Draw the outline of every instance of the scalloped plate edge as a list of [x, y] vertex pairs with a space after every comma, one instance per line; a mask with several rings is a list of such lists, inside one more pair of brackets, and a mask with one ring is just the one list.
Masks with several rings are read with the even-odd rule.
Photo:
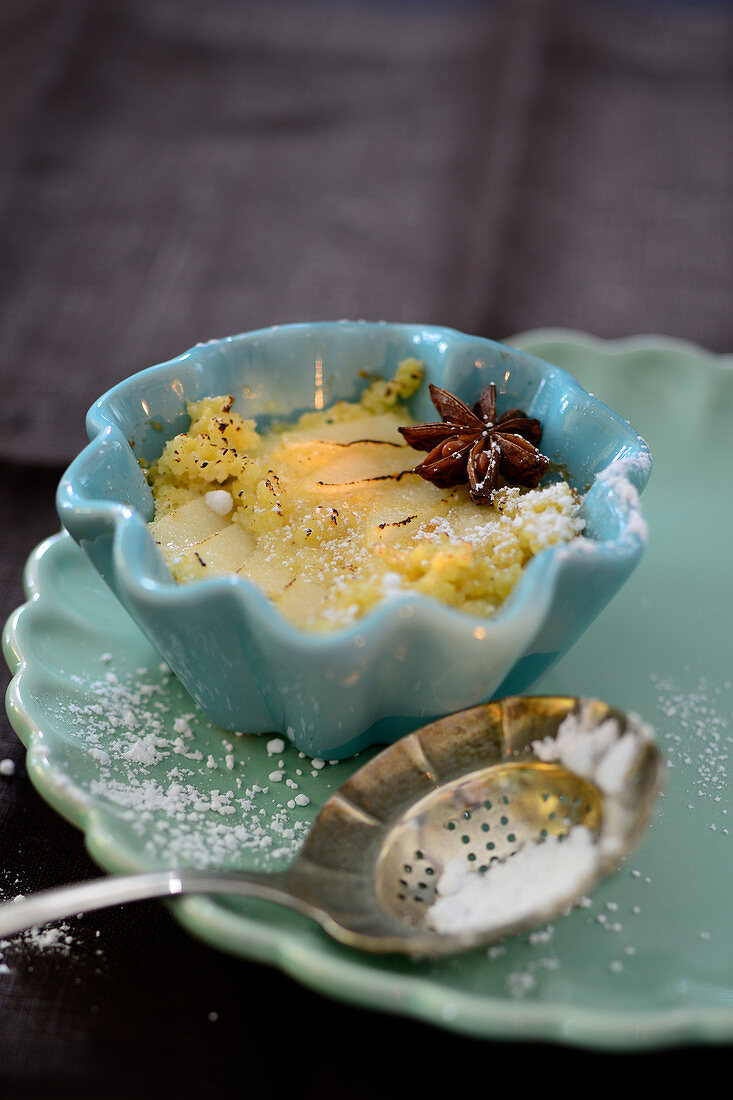
[[550, 327], [525, 331], [503, 339], [502, 343], [523, 351], [542, 343], [552, 342], [572, 344], [612, 357], [648, 351], [667, 351], [685, 354], [716, 369], [733, 369], [733, 354], [724, 354], [711, 352], [692, 342], [678, 337], [669, 337], [651, 334], [638, 334], [609, 339], [600, 338], [577, 330]]

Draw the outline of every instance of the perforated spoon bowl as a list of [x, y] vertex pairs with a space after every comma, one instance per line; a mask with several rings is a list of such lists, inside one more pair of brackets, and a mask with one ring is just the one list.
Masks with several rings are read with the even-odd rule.
[[[645, 723], [599, 701], [562, 697], [510, 697], [444, 718], [394, 743], [361, 767], [327, 800], [313, 824], [301, 852], [287, 869], [270, 873], [181, 870], [163, 870], [105, 878], [51, 890], [0, 906], [1, 938], [46, 922], [132, 901], [189, 894], [242, 895], [281, 904], [316, 920], [328, 934], [347, 945], [372, 952], [395, 952], [426, 957], [459, 952], [534, 927], [568, 910], [625, 859], [646, 827], [662, 783], [662, 760]], [[457, 857], [478, 874], [487, 876], [530, 843], [538, 846], [550, 838], [566, 838], [575, 826], [584, 825], [593, 839], [593, 860], [568, 884], [559, 887], [548, 872], [530, 911], [486, 913], [479, 926], [443, 933], [432, 925], [431, 910], [445, 866]], [[624, 738], [623, 774], [610, 783], [609, 768], [592, 770], [594, 734], [605, 722], [617, 747]], [[564, 764], [557, 730], [566, 730], [573, 724], [577, 759], [585, 759], [584, 775]]]

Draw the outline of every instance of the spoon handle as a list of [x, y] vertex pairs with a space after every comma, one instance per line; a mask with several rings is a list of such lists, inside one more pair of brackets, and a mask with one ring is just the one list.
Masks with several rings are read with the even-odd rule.
[[185, 869], [156, 871], [101, 878], [52, 889], [0, 905], [0, 937], [5, 937], [36, 926], [60, 919], [131, 902], [190, 894], [236, 894], [271, 901], [296, 910], [314, 919], [320, 919], [320, 912], [290, 892], [285, 883], [287, 872], [258, 873], [246, 872], [202, 871]]

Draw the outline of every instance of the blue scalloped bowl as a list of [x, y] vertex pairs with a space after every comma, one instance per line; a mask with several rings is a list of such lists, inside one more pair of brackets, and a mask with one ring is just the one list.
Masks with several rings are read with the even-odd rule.
[[[565, 371], [507, 346], [440, 327], [340, 322], [282, 326], [213, 341], [130, 377], [101, 397], [87, 415], [90, 443], [70, 466], [59, 486], [57, 502], [62, 522], [206, 714], [220, 726], [244, 732], [279, 731], [308, 755], [339, 759], [375, 742], [390, 741], [436, 717], [526, 688], [576, 641], [632, 572], [642, 553], [645, 539], [637, 501], [652, 468], [648, 447], [627, 422], [590, 395]], [[238, 577], [222, 577], [181, 586], [175, 584], [146, 526], [153, 513], [152, 494], [137, 459], [157, 457], [166, 439], [187, 428], [186, 401], [221, 393], [235, 393], [239, 410], [260, 422], [313, 410], [324, 391], [328, 402], [358, 398], [366, 372], [390, 377], [398, 362], [409, 355], [425, 361], [426, 378], [471, 401], [493, 379], [498, 385], [501, 407], [521, 406], [543, 423], [543, 451], [570, 471], [570, 481], [584, 496], [585, 539], [543, 552], [531, 561], [503, 610], [490, 620], [477, 618], [420, 595], [406, 595], [381, 605], [347, 629], [319, 636], [292, 627], [257, 588]], [[410, 404], [419, 419], [435, 419], [425, 384]]]

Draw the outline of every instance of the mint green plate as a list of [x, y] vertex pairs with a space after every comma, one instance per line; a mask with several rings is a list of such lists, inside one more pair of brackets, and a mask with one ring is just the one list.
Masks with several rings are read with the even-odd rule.
[[[535, 933], [450, 960], [422, 962], [367, 956], [337, 945], [306, 920], [260, 903], [190, 898], [174, 904], [174, 914], [190, 932], [231, 953], [271, 963], [322, 993], [486, 1038], [541, 1039], [617, 1050], [733, 1039], [733, 893], [729, 761], [733, 699], [733, 616], [729, 559], [733, 542], [733, 364], [685, 344], [654, 338], [602, 343], [573, 333], [540, 331], [507, 341], [571, 371], [585, 388], [630, 419], [651, 445], [656, 464], [644, 500], [651, 536], [647, 553], [630, 581], [562, 662], [532, 688], [533, 692], [596, 695], [621, 708], [635, 710], [655, 725], [669, 765], [667, 789], [652, 829], [631, 861], [570, 915]], [[320, 766], [257, 735], [233, 736], [207, 722], [68, 536], [59, 535], [42, 544], [30, 558], [26, 578], [29, 601], [10, 618], [5, 635], [5, 653], [15, 675], [7, 696], [10, 718], [28, 750], [28, 772], [43, 798], [84, 831], [90, 852], [103, 868], [115, 872], [184, 863], [274, 868], [291, 858], [324, 798], [364, 759]]]

